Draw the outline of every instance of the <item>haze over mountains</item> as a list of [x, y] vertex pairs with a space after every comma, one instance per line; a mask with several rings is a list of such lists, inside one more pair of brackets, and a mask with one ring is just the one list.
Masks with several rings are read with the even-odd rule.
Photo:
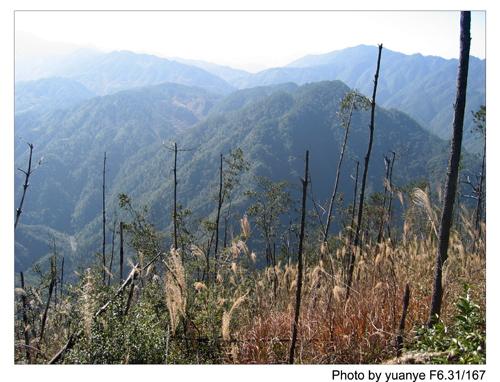
[[[104, 95], [131, 88], [169, 82], [200, 87], [218, 94], [228, 94], [233, 90], [291, 82], [301, 84], [326, 80], [339, 80], [369, 96], [372, 84], [373, 58], [377, 47], [361, 45], [320, 55], [306, 56], [292, 62], [285, 67], [269, 69], [253, 74], [240, 70], [201, 61], [177, 59], [168, 59], [125, 51], [103, 53], [82, 49], [61, 58], [55, 63], [49, 60], [47, 65], [37, 65], [39, 71], [29, 74], [25, 70], [17, 76], [24, 79], [33, 78], [59, 76], [75, 80], [95, 94]], [[405, 55], [385, 48], [381, 68], [381, 80], [379, 84], [379, 105], [388, 108], [395, 108], [408, 114], [430, 132], [444, 139], [450, 139], [455, 79], [458, 60], [417, 54]], [[485, 61], [471, 56], [469, 67], [468, 97], [465, 126], [464, 148], [472, 152], [479, 152], [480, 142], [470, 132], [473, 124], [471, 111], [476, 110], [485, 102]], [[22, 85], [26, 88], [40, 86], [36, 83], [27, 82]]]
[[[187, 60], [179, 61], [125, 51], [106, 53], [79, 51], [59, 58], [58, 63], [39, 68], [31, 74], [23, 68], [23, 80], [16, 83], [16, 126], [15, 166], [23, 168], [27, 161], [26, 140], [35, 144], [35, 159], [44, 156], [44, 163], [33, 176], [16, 238], [16, 269], [25, 269], [50, 252], [51, 236], [55, 237], [60, 249], [69, 253], [68, 264], [73, 268], [92, 259], [91, 253], [99, 250], [102, 157], [105, 150], [108, 156], [107, 183], [109, 221], [118, 216], [117, 195], [126, 192], [136, 204], [149, 206], [151, 219], [159, 229], [168, 232], [170, 221], [172, 155], [162, 143], [175, 141], [192, 151], [182, 153], [179, 160], [179, 201], [193, 211], [193, 222], [213, 212], [218, 155], [240, 146], [252, 167], [235, 193], [235, 211], [245, 206], [244, 191], [253, 188], [255, 174], [295, 184], [301, 171], [304, 150], [311, 149], [311, 175], [317, 200], [326, 201], [332, 181], [342, 134], [337, 114], [342, 96], [352, 87], [366, 94], [371, 91], [376, 55], [376, 47], [360, 46], [318, 56], [308, 56], [293, 62], [286, 67], [266, 70], [255, 74], [207, 63]], [[421, 178], [438, 182], [446, 167], [448, 144], [443, 139], [450, 135], [457, 61], [418, 55], [410, 56], [384, 49], [381, 66], [373, 159], [369, 175], [369, 190], [381, 190], [384, 170], [383, 155], [394, 150], [398, 155], [394, 173], [396, 184], [403, 185]], [[479, 149], [476, 138], [469, 132], [472, 123], [470, 112], [485, 103], [485, 60], [471, 58], [464, 145], [473, 153]], [[368, 113], [355, 112], [346, 166], [341, 179], [340, 190], [348, 203], [354, 160], [362, 160], [366, 147]], [[22, 174], [16, 173], [16, 205], [23, 179]], [[464, 163], [474, 165], [474, 156], [465, 154]]]

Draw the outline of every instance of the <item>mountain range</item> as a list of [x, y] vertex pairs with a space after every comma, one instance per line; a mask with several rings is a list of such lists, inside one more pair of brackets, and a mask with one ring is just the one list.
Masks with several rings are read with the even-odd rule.
[[[202, 61], [175, 58], [169, 59], [126, 51], [99, 53], [92, 50], [80, 49], [38, 69], [31, 77], [64, 77], [78, 82], [96, 95], [104, 95], [131, 88], [169, 82], [199, 87], [218, 94], [226, 95], [235, 90], [291, 82], [301, 84], [326, 80], [339, 80], [369, 96], [371, 90], [376, 46], [359, 45], [354, 47], [319, 55], [306, 56], [292, 62], [284, 67], [269, 69], [254, 73]], [[379, 87], [379, 104], [386, 108], [395, 108], [408, 114], [427, 130], [443, 139], [450, 139], [457, 66], [458, 60], [418, 54], [408, 55], [384, 49], [382, 57]], [[485, 75], [486, 61], [471, 56], [469, 67], [468, 98], [464, 134], [464, 146], [469, 152], [477, 153], [481, 152], [481, 140], [472, 132], [473, 122], [472, 113], [485, 103]], [[23, 81], [24, 92], [29, 92], [31, 86], [39, 89], [40, 84]], [[24, 79], [29, 78], [29, 71], [18, 73]], [[18, 113], [25, 109], [16, 107]]]
[[[50, 254], [52, 240], [66, 254], [69, 270], [94, 259], [91, 254], [99, 251], [102, 167], [103, 155], [107, 153], [107, 194], [109, 221], [122, 217], [117, 205], [117, 194], [127, 193], [137, 205], [149, 205], [149, 217], [160, 230], [168, 233], [171, 220], [172, 154], [165, 146], [174, 141], [187, 151], [179, 153], [179, 203], [193, 211], [192, 222], [214, 213], [218, 155], [240, 147], [251, 166], [235, 193], [234, 211], [245, 211], [245, 191], [254, 188], [256, 175], [288, 181], [295, 191], [302, 168], [305, 149], [311, 150], [311, 176], [316, 200], [324, 202], [329, 194], [343, 133], [337, 114], [342, 97], [354, 86], [367, 93], [371, 86], [375, 60], [374, 47], [362, 46], [326, 55], [305, 57], [285, 67], [253, 74], [198, 62], [182, 62], [128, 52], [88, 55], [82, 64], [72, 57], [63, 71], [60, 66], [48, 78], [16, 82], [15, 135], [15, 167], [24, 168], [27, 162], [27, 147], [22, 141], [35, 143], [35, 159], [44, 156], [43, 162], [33, 175], [16, 237], [16, 270], [23, 270]], [[421, 124], [413, 114], [403, 109], [410, 104], [418, 118], [436, 121], [447, 118], [447, 113], [437, 108], [454, 92], [456, 61], [404, 55], [384, 49], [374, 144], [368, 182], [369, 192], [383, 189], [384, 155], [393, 150], [398, 154], [393, 179], [399, 186], [421, 179], [438, 183], [446, 170], [448, 143], [431, 133], [430, 125]], [[339, 188], [348, 204], [354, 160], [361, 160], [366, 152], [369, 112], [356, 112], [353, 117], [345, 170]], [[470, 108], [484, 100], [484, 61], [472, 59], [470, 77], [471, 97]], [[475, 156], [464, 153], [464, 163], [474, 167], [477, 161]], [[15, 180], [16, 190], [20, 190], [24, 175], [17, 171]], [[399, 101], [401, 112], [390, 105]], [[433, 110], [421, 105], [426, 102], [432, 104]], [[422, 100], [420, 90], [429, 95]], [[16, 192], [16, 206], [21, 194]]]

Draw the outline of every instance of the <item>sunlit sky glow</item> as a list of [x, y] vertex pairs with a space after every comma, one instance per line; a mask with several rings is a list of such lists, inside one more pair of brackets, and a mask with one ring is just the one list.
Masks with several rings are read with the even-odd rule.
[[[456, 59], [459, 49], [459, 12], [449, 11], [387, 11], [247, 12], [212, 12], [196, 11], [188, 12], [156, 11], [152, 12], [120, 11], [104, 12], [92, 11], [82, 12], [74, 11], [54, 12], [18, 11], [15, 15], [17, 52], [57, 53], [68, 49], [68, 45], [45, 44], [28, 44], [19, 32], [27, 32], [49, 42], [57, 42], [94, 47], [103, 51], [124, 50], [154, 54], [165, 57], [180, 57], [188, 59], [198, 59], [252, 71], [284, 65], [307, 54], [318, 54], [361, 44], [375, 45], [382, 42], [386, 48], [409, 54], [418, 53]], [[485, 12], [473, 12], [471, 54], [481, 58], [485, 58]]]

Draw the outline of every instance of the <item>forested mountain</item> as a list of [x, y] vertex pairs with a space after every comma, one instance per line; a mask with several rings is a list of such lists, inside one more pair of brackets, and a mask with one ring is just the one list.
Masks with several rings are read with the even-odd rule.
[[[107, 179], [108, 222], [112, 222], [119, 214], [117, 199], [119, 193], [127, 193], [137, 205], [149, 205], [149, 216], [156, 226], [168, 233], [168, 227], [171, 223], [172, 167], [173, 154], [162, 143], [176, 140], [181, 150], [178, 166], [178, 201], [193, 211], [192, 224], [214, 212], [219, 153], [227, 155], [231, 149], [241, 148], [251, 167], [234, 193], [233, 210], [240, 214], [248, 202], [243, 193], [256, 187], [254, 175], [262, 175], [277, 180], [287, 180], [294, 190], [297, 184], [305, 150], [311, 150], [311, 175], [315, 199], [324, 204], [331, 187], [343, 132], [339, 125], [337, 113], [340, 101], [349, 88], [338, 80], [298, 86], [290, 84], [241, 90], [223, 98], [201, 89], [174, 84], [165, 84], [120, 92], [113, 95], [93, 98], [75, 107], [41, 114], [30, 113], [16, 117], [16, 134], [35, 144], [35, 157], [44, 155], [44, 162], [31, 179], [31, 185], [16, 238], [16, 252], [24, 255], [16, 256], [16, 268], [25, 269], [33, 261], [51, 251], [49, 235], [41, 235], [44, 225], [71, 254], [68, 264], [75, 267], [93, 259], [91, 254], [98, 251], [100, 241], [102, 164], [104, 151], [108, 152]], [[378, 108], [374, 144], [369, 176], [369, 191], [381, 190], [383, 186], [384, 163], [383, 155], [395, 150], [397, 157], [394, 172], [394, 181], [401, 186], [420, 179], [438, 181], [446, 168], [447, 144], [431, 135], [405, 114], [397, 111]], [[365, 155], [369, 113], [355, 112], [353, 118], [346, 165], [341, 180], [340, 191], [345, 194], [345, 204], [349, 202], [352, 185], [353, 159], [361, 160]], [[22, 168], [28, 159], [25, 146], [17, 145], [15, 165]], [[16, 191], [21, 187], [22, 173], [16, 175]], [[16, 204], [20, 195], [16, 192]]]
[[[454, 59], [447, 60], [440, 57], [426, 56], [419, 54], [407, 55], [384, 48], [382, 60], [378, 96], [380, 105], [387, 108], [395, 108], [408, 114], [426, 129], [444, 139], [449, 139], [451, 135], [454, 90], [458, 61]], [[282, 68], [273, 68], [233, 81], [234, 86], [241, 88], [267, 85], [286, 82], [293, 82], [299, 84], [324, 80], [341, 80], [351, 88], [355, 88], [368, 95], [371, 91], [374, 66], [373, 58], [376, 54], [376, 46], [361, 45], [321, 55], [309, 56], [299, 59]], [[485, 102], [485, 61], [471, 56], [469, 67], [464, 145], [469, 151], [478, 152], [481, 147], [481, 141], [471, 133], [473, 123], [471, 111], [477, 111]]]
[[182, 63], [200, 68], [219, 77], [229, 83], [236, 83], [242, 80], [251, 76], [252, 74], [244, 70], [238, 69], [233, 68], [225, 65], [220, 65], [213, 63], [205, 61], [199, 60], [193, 60], [175, 57], [171, 59]]
[[96, 94], [77, 81], [66, 78], [58, 77], [51, 77], [32, 81], [24, 81], [16, 83], [15, 100], [15, 107], [16, 113], [21, 113], [30, 111], [43, 112], [55, 109], [64, 109], [74, 106], [80, 102], [96, 96]]
[[[302, 57], [284, 67], [269, 69], [254, 74], [224, 66], [201, 61], [178, 59], [171, 60], [150, 55], [121, 51], [106, 53], [82, 50], [61, 58], [39, 74], [46, 76], [61, 76], [78, 82], [95, 94], [104, 95], [131, 88], [168, 82], [203, 88], [218, 94], [226, 95], [237, 88], [242, 89], [286, 83], [303, 84], [326, 80], [339, 80], [369, 96], [371, 89], [374, 66], [373, 58], [376, 54], [376, 46], [361, 45], [320, 55]], [[397, 109], [408, 114], [424, 128], [443, 139], [449, 139], [451, 135], [454, 89], [456, 78], [457, 60], [418, 54], [408, 55], [385, 49], [381, 67], [381, 79], [378, 92], [380, 106]], [[464, 133], [464, 147], [471, 152], [478, 153], [481, 149], [481, 140], [472, 132], [473, 122], [472, 113], [485, 103], [485, 61], [471, 57], [469, 68], [468, 94]], [[45, 98], [50, 100], [52, 96], [47, 88], [47, 93], [38, 93], [36, 98], [26, 101], [21, 93], [16, 98], [22, 107], [16, 111], [25, 110], [25, 101], [31, 107], [38, 107], [33, 103], [40, 100], [40, 105], [46, 105]], [[21, 87], [17, 92], [25, 91]]]
[[115, 51], [97, 57], [95, 61], [75, 71], [71, 76], [98, 94], [107, 94], [134, 87], [158, 84], [164, 82], [170, 82], [199, 87], [218, 93], [225, 94], [234, 89], [221, 79], [201, 69], [151, 55], [139, 54], [127, 51]]
[[[50, 227], [65, 233], [77, 233], [98, 214], [99, 186], [103, 155], [105, 150], [110, 158], [108, 162], [108, 184], [112, 185], [120, 172], [120, 181], [125, 181], [131, 188], [140, 185], [149, 188], [144, 181], [146, 174], [136, 173], [146, 159], [141, 155], [152, 147], [161, 151], [162, 142], [199, 121], [208, 112], [219, 97], [200, 89], [174, 84], [165, 84], [151, 87], [131, 90], [104, 97], [96, 97], [72, 108], [42, 114], [28, 113], [16, 116], [16, 135], [22, 137], [24, 141], [35, 142], [35, 155], [43, 156], [43, 162], [32, 178], [29, 198], [23, 216], [23, 222]], [[28, 161], [23, 142], [16, 142], [16, 167], [23, 167]], [[16, 175], [16, 185], [20, 184], [23, 175], [19, 171]], [[47, 250], [47, 246], [41, 245], [32, 254]], [[31, 240], [46, 240], [37, 235]]]

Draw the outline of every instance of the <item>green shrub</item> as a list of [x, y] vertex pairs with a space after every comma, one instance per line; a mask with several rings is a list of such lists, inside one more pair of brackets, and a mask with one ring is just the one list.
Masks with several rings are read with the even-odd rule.
[[431, 352], [441, 352], [446, 354], [432, 358], [433, 363], [484, 364], [486, 361], [486, 328], [484, 315], [479, 306], [472, 301], [469, 287], [465, 285], [464, 294], [459, 297], [455, 305], [457, 312], [450, 326], [446, 326], [443, 321], [437, 320], [436, 324], [431, 328], [424, 326], [417, 331], [416, 341], [413, 345], [411, 350]]

